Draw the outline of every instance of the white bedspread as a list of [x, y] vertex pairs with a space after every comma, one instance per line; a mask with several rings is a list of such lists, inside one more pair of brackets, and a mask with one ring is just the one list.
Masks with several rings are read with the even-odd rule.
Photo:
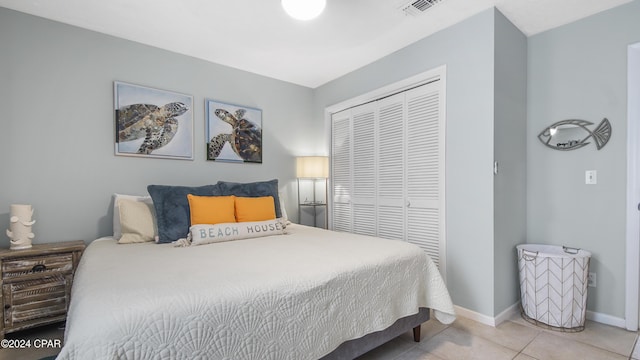
[[74, 281], [64, 343], [59, 359], [234, 359], [315, 360], [329, 353], [342, 343], [388, 327], [399, 318], [417, 313], [419, 307], [433, 308], [437, 319], [448, 324], [456, 318], [450, 297], [435, 265], [424, 252], [412, 244], [294, 225], [287, 228], [289, 234], [182, 248], [151, 243], [118, 245], [112, 238], [97, 239], [85, 250]]

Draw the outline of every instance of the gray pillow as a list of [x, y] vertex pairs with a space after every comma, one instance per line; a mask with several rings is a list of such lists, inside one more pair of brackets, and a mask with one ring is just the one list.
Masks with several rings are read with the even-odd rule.
[[190, 212], [187, 194], [191, 194], [199, 196], [218, 196], [223, 195], [220, 190], [220, 186], [216, 184], [196, 187], [158, 185], [148, 185], [147, 189], [152, 199], [155, 210], [158, 230], [158, 243], [169, 243], [177, 240], [181, 238], [186, 238], [189, 231], [190, 223]]
[[278, 193], [278, 180], [276, 179], [266, 181], [253, 182], [245, 183], [240, 183], [220, 181], [217, 184], [220, 188], [222, 195], [227, 196], [231, 195], [245, 197], [251, 197], [272, 196], [274, 199], [276, 218], [281, 218], [282, 215]]

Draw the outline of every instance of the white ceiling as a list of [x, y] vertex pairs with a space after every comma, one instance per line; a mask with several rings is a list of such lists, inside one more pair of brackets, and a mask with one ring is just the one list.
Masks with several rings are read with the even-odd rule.
[[385, 56], [437, 31], [459, 22], [494, 5], [527, 36], [559, 26], [631, 1], [627, 0], [445, 0], [416, 17], [408, 16], [396, 8], [405, 1], [393, 0], [328, 0], [324, 13], [314, 21], [302, 22], [289, 18], [282, 9], [279, 0], [0, 0], [0, 6], [157, 47], [247, 71], [309, 87], [314, 88]]

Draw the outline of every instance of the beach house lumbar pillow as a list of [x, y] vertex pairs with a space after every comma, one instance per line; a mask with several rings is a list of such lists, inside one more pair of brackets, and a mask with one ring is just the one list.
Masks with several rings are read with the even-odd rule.
[[284, 234], [284, 226], [280, 220], [272, 220], [251, 222], [231, 223], [223, 223], [212, 225], [194, 225], [190, 227], [191, 245], [200, 245], [235, 240], [260, 237], [275, 235]]

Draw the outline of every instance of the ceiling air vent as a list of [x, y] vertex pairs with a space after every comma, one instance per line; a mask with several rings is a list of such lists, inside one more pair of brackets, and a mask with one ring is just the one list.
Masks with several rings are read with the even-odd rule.
[[407, 15], [416, 16], [424, 12], [433, 6], [442, 1], [443, 0], [412, 0], [408, 2], [403, 2], [398, 8]]

